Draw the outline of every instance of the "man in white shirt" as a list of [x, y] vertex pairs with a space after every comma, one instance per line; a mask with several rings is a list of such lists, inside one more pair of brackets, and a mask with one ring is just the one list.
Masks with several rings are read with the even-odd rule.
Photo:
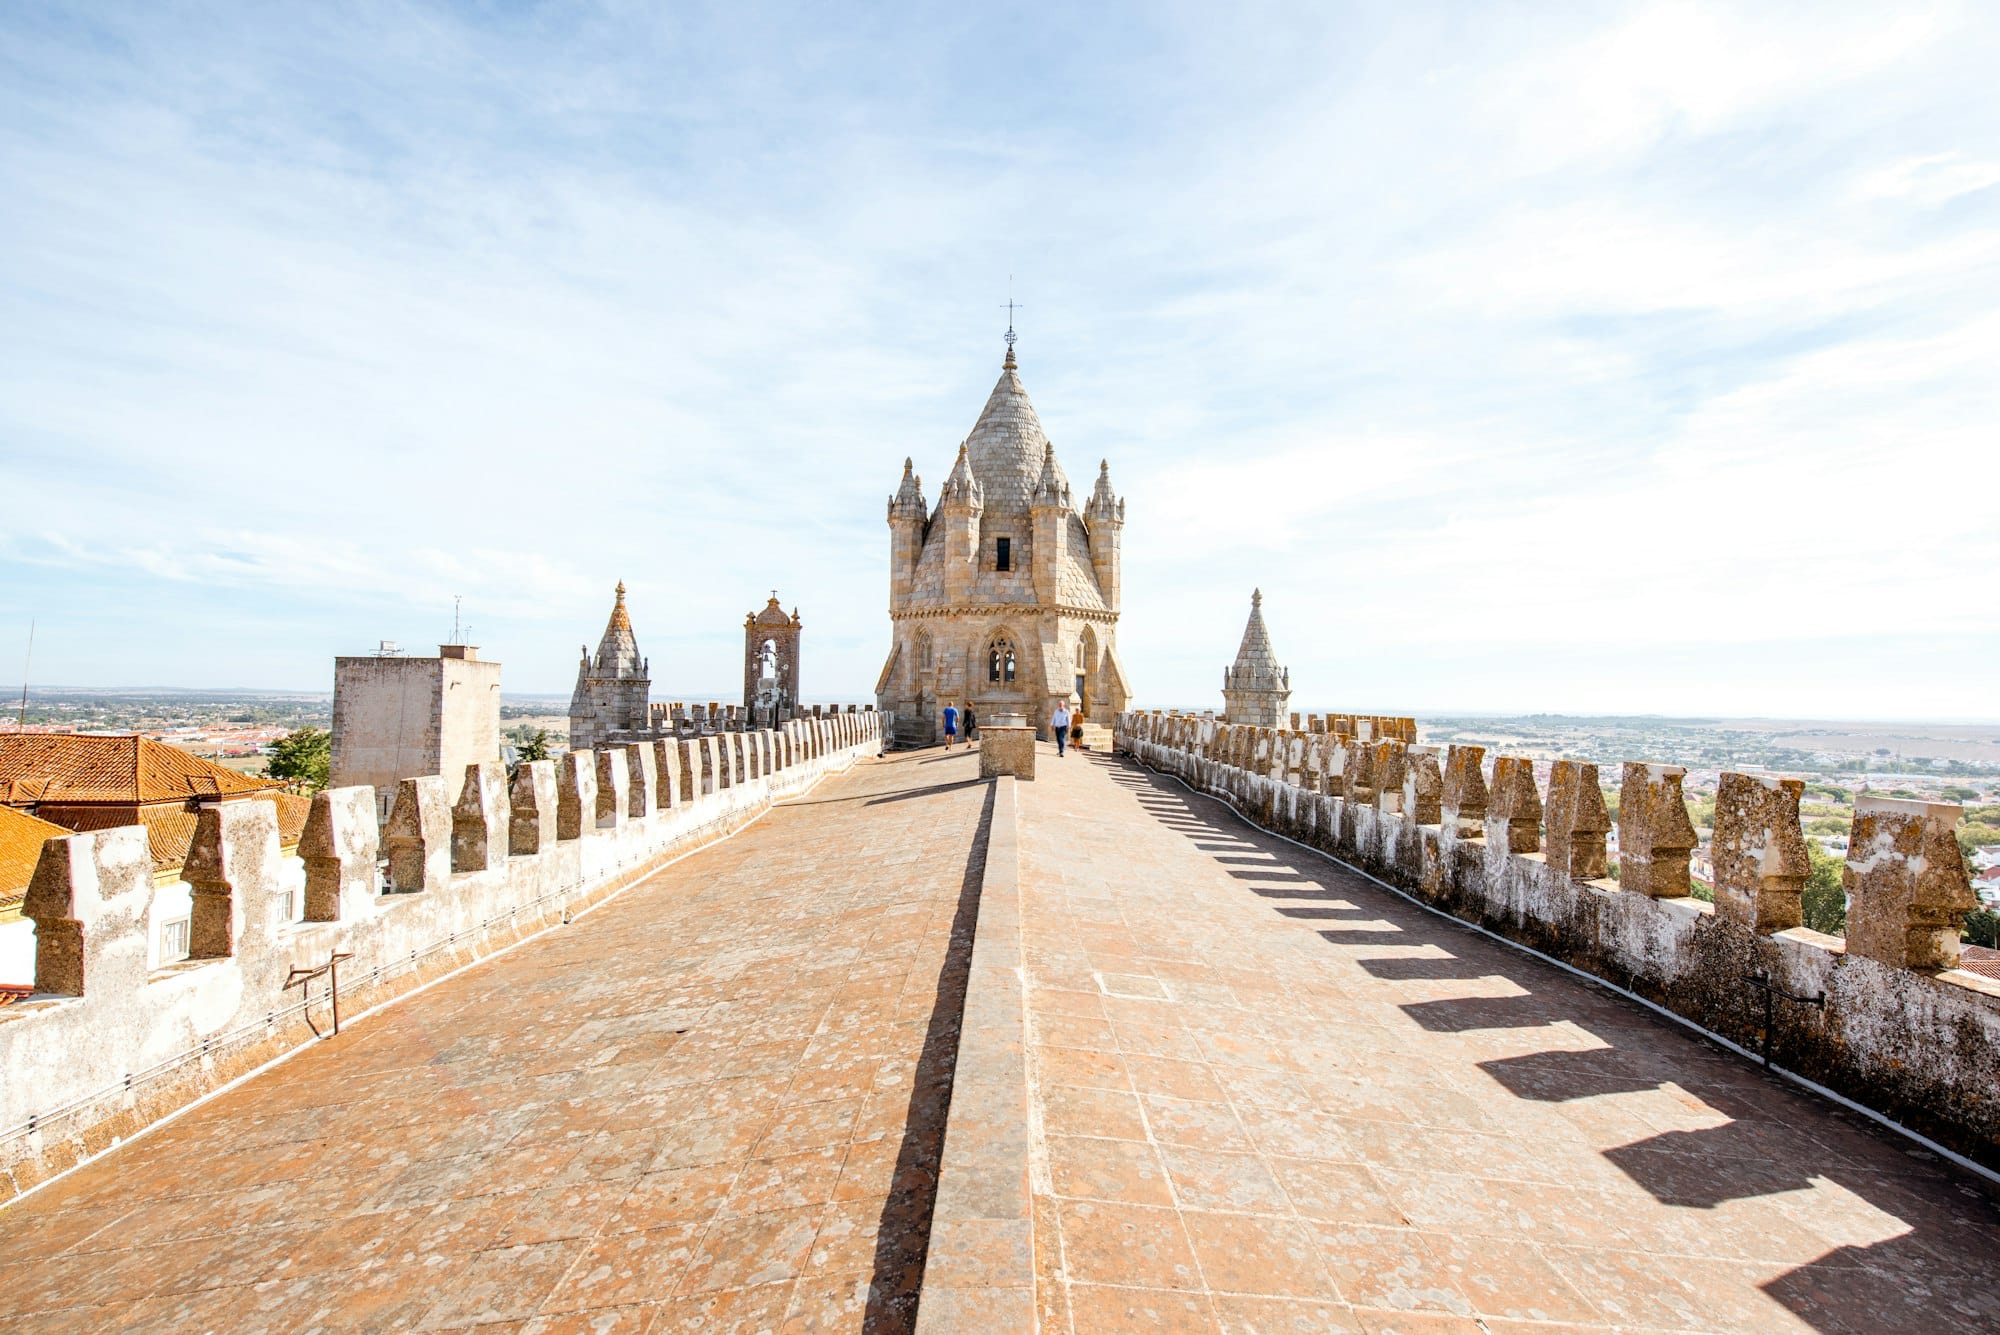
[[1059, 700], [1056, 704], [1050, 720], [1050, 724], [1058, 749], [1059, 758], [1065, 754], [1065, 749], [1071, 723], [1071, 718], [1066, 701]]

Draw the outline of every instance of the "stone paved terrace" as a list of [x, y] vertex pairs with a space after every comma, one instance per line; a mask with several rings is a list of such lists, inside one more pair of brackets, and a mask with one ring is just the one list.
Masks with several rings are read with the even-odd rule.
[[[1970, 1179], [1597, 987], [1417, 908], [1323, 858], [1241, 824], [1226, 808], [1125, 762], [1042, 749], [1037, 780], [1016, 785], [1035, 1305], [1045, 1331], [1982, 1330], [2000, 1327], [1992, 1276], [2000, 1216]], [[908, 1328], [918, 1299], [977, 899], [997, 805], [972, 756], [929, 751], [861, 765], [567, 926], [442, 982], [0, 1212], [0, 1329], [481, 1329], [642, 1331]]]
[[1041, 1125], [1034, 1174], [1036, 1294], [1044, 1329], [1435, 1332], [1569, 1329], [1931, 1331], [2000, 1329], [2000, 1291], [1989, 1275], [2000, 1241], [2000, 1212], [1966, 1177], [1603, 989], [1412, 905], [1342, 866], [1242, 822], [1224, 805], [1124, 761], [1046, 756], [1021, 800], [1022, 906], [1033, 1100]]
[[0, 1328], [12, 1331], [436, 1329], [636, 1331], [909, 1328], [922, 1266], [991, 787], [975, 780], [973, 759], [916, 757], [859, 766], [571, 923], [416, 995], [0, 1212]]

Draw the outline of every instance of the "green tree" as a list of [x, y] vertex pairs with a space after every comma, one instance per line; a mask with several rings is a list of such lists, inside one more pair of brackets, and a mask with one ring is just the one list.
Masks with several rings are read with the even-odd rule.
[[1808, 841], [1807, 848], [1811, 869], [1803, 890], [1803, 914], [1805, 926], [1828, 935], [1845, 936], [1846, 900], [1842, 875], [1844, 860], [1823, 850], [1816, 841]]
[[519, 729], [515, 741], [518, 761], [522, 763], [550, 759], [551, 737], [546, 729], [536, 728], [531, 730], [524, 727]]
[[269, 777], [283, 781], [298, 789], [310, 792], [326, 787], [330, 776], [330, 732], [315, 727], [307, 726], [295, 730], [272, 744], [267, 769]]
[[2000, 915], [1990, 910], [1980, 909], [1969, 913], [1965, 919], [1962, 934], [1963, 938], [1973, 944], [2000, 949]]
[[1971, 814], [1959, 825], [1955, 833], [1962, 853], [1969, 864], [1980, 846], [2000, 844], [2000, 824], [1992, 823], [1985, 819], [1985, 813], [1992, 812], [1994, 808], [1978, 808], [1981, 819], [1973, 819]]

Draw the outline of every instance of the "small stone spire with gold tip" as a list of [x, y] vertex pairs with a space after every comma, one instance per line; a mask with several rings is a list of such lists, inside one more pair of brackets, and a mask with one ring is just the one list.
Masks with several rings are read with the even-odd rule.
[[608, 623], [607, 630], [631, 630], [631, 623], [625, 600], [626, 587], [622, 579], [615, 587], [615, 604]]

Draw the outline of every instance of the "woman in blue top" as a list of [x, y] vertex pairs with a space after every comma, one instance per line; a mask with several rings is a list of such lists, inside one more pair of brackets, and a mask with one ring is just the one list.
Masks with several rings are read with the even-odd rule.
[[946, 750], [951, 749], [957, 733], [958, 711], [955, 706], [947, 704], [943, 711], [943, 719]]

